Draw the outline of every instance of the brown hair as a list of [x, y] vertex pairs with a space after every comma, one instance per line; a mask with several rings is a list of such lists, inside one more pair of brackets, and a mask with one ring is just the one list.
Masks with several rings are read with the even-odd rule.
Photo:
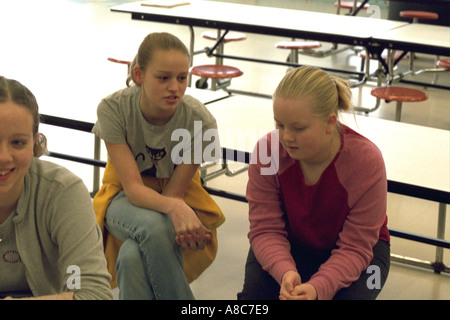
[[30, 112], [33, 118], [33, 137], [37, 136], [34, 145], [33, 152], [35, 157], [39, 157], [42, 155], [48, 154], [47, 147], [47, 139], [42, 133], [38, 133], [40, 120], [39, 109], [36, 99], [32, 92], [18, 81], [10, 79], [0, 76], [0, 103], [11, 102], [24, 107]]
[[330, 75], [321, 69], [314, 67], [305, 66], [294, 69], [288, 72], [281, 81], [275, 91], [273, 96], [276, 97], [298, 99], [308, 97], [316, 101], [313, 112], [317, 115], [325, 118], [333, 112], [338, 116], [340, 111], [349, 111], [353, 109], [351, 100], [352, 94], [348, 82], [334, 76]]
[[153, 53], [157, 50], [176, 50], [186, 54], [189, 59], [190, 55], [189, 51], [182, 41], [174, 35], [164, 32], [159, 33], [151, 33], [144, 39], [139, 48], [137, 54], [131, 64], [129, 70], [129, 74], [126, 83], [129, 87], [133, 81], [135, 85], [139, 85], [134, 78], [133, 70], [137, 64], [141, 70], [145, 70], [148, 65], [153, 57]]

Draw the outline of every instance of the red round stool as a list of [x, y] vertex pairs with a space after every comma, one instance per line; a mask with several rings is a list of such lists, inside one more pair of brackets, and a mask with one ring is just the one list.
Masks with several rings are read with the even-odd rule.
[[[192, 74], [201, 76], [202, 78], [196, 82], [196, 87], [199, 88], [206, 89], [208, 85], [207, 80], [208, 78], [212, 78], [211, 85], [213, 92], [218, 88], [223, 88], [229, 85], [232, 77], [236, 77], [242, 75], [242, 71], [237, 68], [223, 65], [223, 57], [216, 57], [216, 67], [212, 65], [206, 65], [194, 67], [191, 71]], [[224, 54], [224, 44], [230, 42], [242, 41], [247, 39], [247, 37], [244, 33], [232, 31], [229, 31], [218, 45], [216, 51], [219, 55]], [[218, 30], [212, 31], [205, 31], [200, 34], [205, 39], [217, 41], [218, 39]], [[225, 32], [224, 30], [220, 30], [221, 37]], [[223, 74], [228, 74], [228, 76], [223, 76]]]
[[222, 88], [228, 86], [231, 81], [231, 79], [243, 75], [243, 72], [238, 68], [230, 66], [224, 65], [219, 65], [216, 64], [212, 65], [202, 65], [196, 66], [191, 69], [191, 74], [201, 77], [201, 79], [196, 82], [196, 87], [199, 88], [205, 89], [207, 86], [206, 82], [208, 78], [224, 80], [225, 81], [218, 81], [217, 86], [213, 85], [212, 90], [215, 91], [218, 87]]
[[[340, 8], [347, 9], [348, 9], [350, 13], [353, 10], [354, 6], [354, 2], [352, 1], [341, 1]], [[370, 6], [369, 4], [365, 4], [362, 8], [363, 10], [367, 10]], [[357, 2], [356, 7], [359, 7], [361, 4], [361, 2]], [[338, 7], [338, 2], [335, 2], [334, 5], [336, 7]]]
[[124, 64], [129, 66], [131, 63], [130, 61], [117, 59], [109, 57], [108, 59], [107, 57], [107, 60], [115, 63]]
[[281, 49], [287, 49], [291, 50], [290, 57], [289, 55], [288, 62], [297, 63], [298, 63], [298, 50], [309, 50], [321, 47], [322, 46], [320, 42], [314, 41], [299, 41], [293, 40], [291, 41], [281, 41], [276, 43], [274, 47]]
[[405, 10], [399, 12], [400, 17], [406, 18], [413, 19], [413, 23], [417, 23], [419, 19], [420, 20], [435, 20], [439, 18], [438, 14], [434, 12], [422, 11]]
[[[223, 42], [241, 41], [247, 39], [247, 36], [244, 34], [239, 32], [229, 31], [226, 35], [223, 40]], [[201, 33], [202, 37], [209, 40], [217, 40], [217, 31], [205, 31]], [[222, 36], [224, 32], [225, 31], [221, 31]]]
[[440, 71], [441, 72], [446, 72], [450, 71], [450, 58], [443, 58], [445, 59], [440, 59], [436, 62], [436, 66], [440, 68], [438, 69], [436, 69], [436, 71], [434, 75], [433, 83], [436, 83], [438, 79]]
[[378, 87], [371, 90], [371, 95], [376, 97], [380, 99], [385, 99], [387, 102], [392, 101], [396, 101], [396, 112], [395, 121], [401, 121], [401, 117], [402, 105], [403, 102], [417, 102], [427, 100], [428, 96], [422, 91], [414, 89], [402, 87], [390, 86], [384, 87]]
[[[110, 57], [106, 59], [107, 60], [114, 63], [126, 65], [127, 67], [127, 78], [128, 78], [130, 71], [131, 65], [131, 61], [118, 59]], [[128, 83], [128, 80], [125, 82]]]

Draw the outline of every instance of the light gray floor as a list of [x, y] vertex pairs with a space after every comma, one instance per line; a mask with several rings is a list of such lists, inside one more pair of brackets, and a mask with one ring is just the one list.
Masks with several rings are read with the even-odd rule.
[[[20, 81], [29, 87], [36, 95], [42, 112], [62, 116], [94, 121], [96, 108], [101, 98], [124, 86], [126, 67], [106, 61], [107, 56], [131, 60], [144, 36], [153, 31], [167, 31], [175, 34], [188, 44], [190, 35], [186, 27], [157, 23], [132, 21], [130, 15], [110, 12], [109, 7], [121, 1], [29, 0], [2, 0], [0, 4], [0, 28], [2, 36], [2, 49], [0, 55], [0, 74]], [[216, 198], [228, 220], [219, 230], [220, 246], [217, 258], [210, 268], [191, 285], [197, 299], [235, 299], [237, 292], [241, 289], [248, 242], [246, 235], [248, 230], [247, 207], [245, 203]], [[444, 274], [439, 275], [424, 269], [394, 263], [385, 287], [378, 299], [450, 299], [450, 277]], [[432, 236], [436, 235], [437, 203], [397, 195], [389, 193], [388, 212], [391, 227]], [[405, 104], [402, 121], [416, 124], [450, 130], [450, 104], [448, 91], [422, 87], [430, 97], [426, 102]], [[267, 94], [271, 94], [286, 70], [282, 67], [238, 61], [229, 61], [245, 71], [244, 77], [233, 80], [232, 88]], [[93, 140], [91, 135], [42, 125], [41, 129], [48, 137], [50, 150], [83, 156], [92, 157]], [[250, 34], [245, 42], [228, 44], [225, 50], [229, 53], [281, 60], [286, 59], [286, 52], [272, 47], [275, 42], [287, 39]], [[434, 247], [400, 239], [392, 238], [392, 251], [397, 254], [432, 261], [435, 253]], [[340, 54], [322, 59], [301, 57], [303, 62], [319, 66], [345, 67], [355, 70], [359, 68], [360, 60], [351, 49]], [[269, 1], [247, 0], [238, 2], [260, 5], [275, 5], [313, 11], [334, 12], [332, 1]], [[208, 184], [244, 194], [247, 177], [244, 173], [236, 177], [221, 177]], [[375, 103], [369, 92], [375, 83], [369, 83], [362, 88], [354, 89], [354, 105], [372, 107]], [[81, 176], [88, 187], [92, 189], [92, 167], [52, 159], [70, 168]], [[380, 108], [368, 116], [389, 119], [394, 118], [394, 105], [383, 103]], [[434, 57], [419, 55], [418, 65], [433, 67]], [[200, 38], [201, 29], [196, 29], [196, 50], [212, 44]], [[230, 115], [229, 121], [242, 121], [255, 115], [247, 115], [243, 109], [240, 115]], [[449, 73], [439, 75], [439, 83], [449, 85]], [[449, 209], [447, 205], [446, 239], [450, 238]], [[195, 56], [195, 63], [214, 62], [206, 57]], [[381, 7], [382, 18], [386, 16], [386, 4], [382, 1], [375, 2]], [[447, 249], [444, 257], [446, 265], [450, 265], [450, 258]], [[427, 75], [413, 80], [431, 80], [433, 76]]]

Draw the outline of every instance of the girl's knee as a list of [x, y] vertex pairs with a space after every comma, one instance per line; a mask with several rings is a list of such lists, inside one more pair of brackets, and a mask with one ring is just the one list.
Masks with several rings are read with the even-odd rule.
[[143, 260], [141, 251], [138, 243], [132, 239], [128, 239], [123, 242], [119, 251], [118, 258], [117, 257], [116, 267], [117, 271], [124, 271], [129, 272], [130, 270], [134, 270], [139, 269], [140, 266], [143, 266]]
[[165, 214], [149, 210], [139, 221], [139, 229], [142, 230], [141, 232], [153, 241], [165, 241], [168, 239], [174, 239], [176, 235], [171, 217]]
[[145, 263], [137, 242], [132, 239], [126, 239], [123, 243], [120, 249], [116, 264], [117, 276], [117, 282], [119, 289], [119, 299], [153, 299], [154, 296], [148, 284], [147, 273], [145, 267]]
[[122, 191], [112, 201], [108, 209], [106, 217], [106, 225], [108, 229], [112, 229], [117, 233], [118, 228], [121, 233], [125, 232], [129, 237], [139, 241], [149, 237], [156, 241], [160, 238], [163, 239], [175, 238], [175, 233], [171, 217], [165, 214], [151, 210], [134, 206], [126, 197]]

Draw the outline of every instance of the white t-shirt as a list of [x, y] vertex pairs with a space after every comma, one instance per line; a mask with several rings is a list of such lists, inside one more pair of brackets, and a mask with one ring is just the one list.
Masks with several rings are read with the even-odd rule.
[[159, 178], [169, 178], [172, 174], [175, 167], [181, 163], [191, 163], [200, 164], [206, 162], [220, 160], [221, 152], [216, 121], [212, 115], [200, 101], [188, 95], [184, 96], [171, 119], [163, 126], [156, 126], [147, 122], [143, 116], [139, 106], [141, 94], [141, 87], [133, 86], [118, 91], [100, 101], [97, 112], [98, 119], [93, 129], [94, 133], [109, 143], [128, 144], [141, 173]]

